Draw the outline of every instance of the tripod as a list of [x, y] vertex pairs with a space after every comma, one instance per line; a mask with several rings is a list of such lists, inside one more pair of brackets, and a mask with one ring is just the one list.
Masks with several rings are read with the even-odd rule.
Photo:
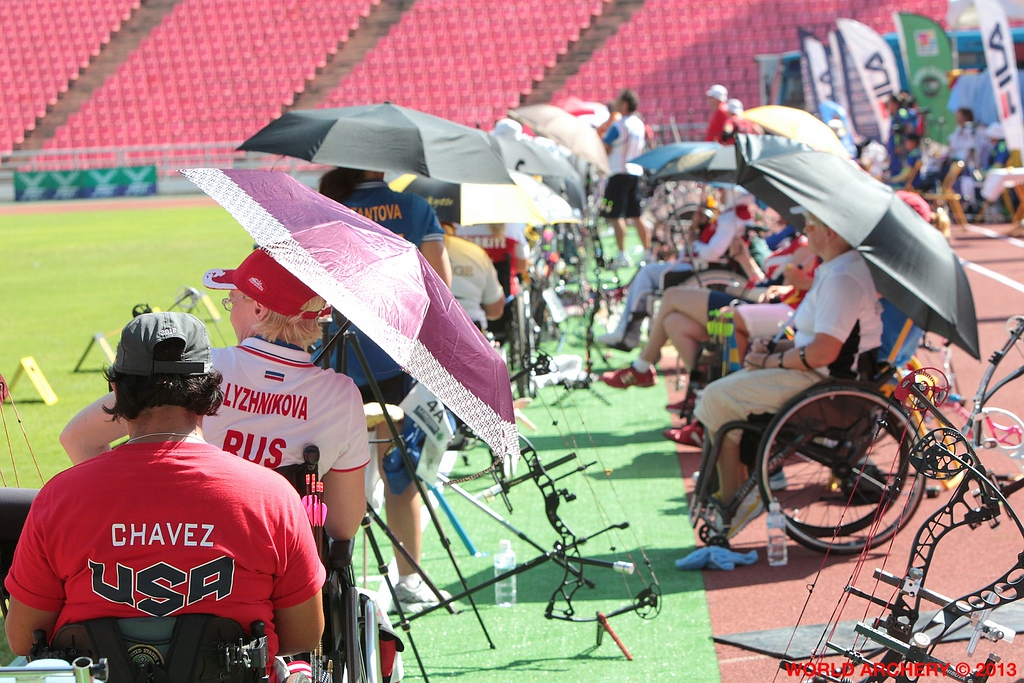
[[[427, 501], [427, 493], [421, 480], [415, 475], [416, 467], [388, 409], [379, 385], [375, 379], [359, 340], [351, 329], [351, 322], [343, 317], [338, 323], [339, 330], [331, 335], [329, 320], [322, 320], [323, 344], [317, 360], [325, 369], [330, 368], [331, 354], [339, 340], [343, 340], [340, 355], [340, 366], [345, 368], [346, 356], [349, 350], [354, 353], [363, 371], [375, 400], [379, 404], [390, 434], [390, 440], [401, 455], [402, 462], [421, 498]], [[398, 540], [390, 529], [368, 505], [368, 519], [377, 524], [392, 542], [395, 549], [431, 589], [440, 601], [442, 596], [425, 572]], [[426, 505], [431, 522], [464, 590], [469, 588], [452, 550], [451, 544], [432, 505]], [[406, 617], [396, 596], [395, 591], [386, 571], [384, 577], [399, 615], [399, 620], [403, 630], [408, 631], [408, 623], [419, 614]], [[470, 604], [490, 649], [495, 648], [477, 607], [471, 596], [467, 593]], [[446, 606], [452, 613], [451, 600], [442, 600], [438, 606]], [[364, 530], [369, 529], [369, 523], [364, 521]], [[335, 317], [341, 316], [335, 311]]]

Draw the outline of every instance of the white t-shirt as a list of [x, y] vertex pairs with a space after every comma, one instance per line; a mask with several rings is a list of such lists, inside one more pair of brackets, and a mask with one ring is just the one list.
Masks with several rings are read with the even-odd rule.
[[473, 322], [486, 329], [487, 319], [483, 306], [491, 304], [504, 299], [504, 292], [493, 264], [485, 251], [477, 245], [464, 239], [456, 237], [447, 237], [445, 241], [452, 267], [452, 275], [451, 292]]
[[303, 463], [303, 449], [312, 443], [320, 449], [319, 471], [322, 476], [330, 470], [349, 471], [365, 467], [370, 457], [365, 417], [360, 392], [348, 376], [319, 368], [311, 363], [309, 354], [296, 347], [270, 343], [252, 336], [235, 347], [212, 349], [213, 367], [223, 375], [224, 402], [217, 415], [205, 417], [203, 423], [204, 436], [208, 442], [228, 452], [270, 468]]
[[641, 175], [644, 170], [636, 164], [626, 164], [627, 161], [641, 155], [645, 151], [646, 137], [646, 130], [642, 120], [637, 115], [628, 115], [612, 124], [604, 137], [605, 144], [610, 145], [609, 162], [610, 169], [612, 174], [620, 174]]
[[[860, 322], [857, 354], [879, 347], [881, 343], [881, 305], [868, 267], [861, 254], [855, 250], [850, 250], [817, 267], [812, 287], [798, 307], [793, 319], [796, 332], [794, 341], [797, 348], [805, 346], [811, 342], [816, 334], [826, 334], [845, 342], [852, 332], [856, 324]], [[856, 368], [856, 357], [851, 367]], [[828, 368], [820, 368], [825, 374]]]

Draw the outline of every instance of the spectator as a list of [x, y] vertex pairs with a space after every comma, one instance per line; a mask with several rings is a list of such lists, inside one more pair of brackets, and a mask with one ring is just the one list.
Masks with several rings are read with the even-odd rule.
[[[326, 302], [263, 251], [257, 248], [234, 270], [210, 270], [203, 279], [208, 288], [232, 291], [224, 301], [239, 345], [212, 350], [213, 367], [222, 375], [225, 400], [220, 412], [204, 421], [205, 438], [220, 449], [273, 470], [303, 464], [304, 447], [311, 444], [320, 448], [319, 475], [324, 485], [323, 497], [327, 510], [325, 529], [331, 537], [343, 541], [354, 537], [366, 512], [364, 469], [370, 459], [362, 402], [351, 378], [313, 366], [307, 349], [321, 336], [316, 318]], [[123, 421], [105, 419], [116, 399], [110, 393], [81, 411], [65, 428], [59, 437], [73, 462], [80, 462], [108, 450], [111, 442], [127, 434]], [[297, 403], [293, 411], [268, 411], [255, 407], [248, 396], [282, 397]]]
[[1005, 140], [1002, 124], [998, 123], [991, 123], [986, 129], [985, 133], [988, 143], [988, 153], [985, 168], [985, 172], [994, 168], [1004, 168], [1009, 160], [1009, 150]]
[[759, 125], [743, 117], [744, 109], [742, 102], [737, 99], [730, 99], [727, 103], [727, 108], [729, 113], [729, 117], [723, 127], [720, 142], [724, 144], [730, 145], [734, 144], [735, 139], [735, 135], [740, 134], [755, 135], [764, 135], [764, 129]]
[[611, 223], [614, 229], [618, 252], [610, 264], [610, 268], [624, 268], [632, 264], [625, 252], [625, 242], [627, 219], [635, 227], [643, 248], [645, 262], [650, 260], [650, 229], [641, 218], [642, 210], [641, 180], [642, 170], [640, 166], [626, 162], [644, 153], [646, 129], [637, 113], [639, 98], [633, 90], [626, 89], [621, 91], [613, 111], [621, 115], [620, 120], [614, 121], [603, 138], [612, 174], [605, 189], [601, 212]]
[[[114, 363], [105, 376], [114, 389], [115, 401], [108, 412], [127, 429], [130, 439], [118, 448], [61, 472], [45, 484], [32, 505], [5, 586], [13, 596], [5, 626], [13, 652], [28, 655], [34, 630], [43, 630], [50, 637], [65, 625], [103, 618], [127, 619], [212, 614], [237, 621], [247, 633], [256, 620], [265, 623], [270, 657], [312, 650], [317, 646], [324, 626], [320, 589], [326, 577], [304, 511], [292, 487], [278, 475], [225, 453], [204, 440], [204, 418], [217, 414], [223, 398], [220, 373], [213, 369], [209, 340], [201, 322], [185, 313], [148, 313], [125, 325]], [[140, 575], [159, 565], [166, 570], [148, 590]]]
[[712, 112], [705, 135], [704, 140], [711, 142], [720, 142], [726, 124], [730, 116], [727, 103], [728, 99], [728, 92], [725, 86], [715, 83], [706, 93], [708, 105]]
[[[322, 194], [364, 215], [414, 244], [446, 284], [451, 284], [451, 263], [444, 245], [444, 233], [432, 208], [423, 198], [411, 193], [394, 192], [384, 183], [382, 173], [345, 168], [336, 168], [325, 173], [320, 179], [319, 190]], [[391, 489], [388, 478], [381, 468], [381, 475], [385, 482], [385, 507], [388, 526], [414, 562], [418, 563], [421, 555], [422, 528], [420, 523], [422, 502], [417, 487], [408, 485], [401, 493]], [[412, 378], [385, 352], [359, 329], [354, 332], [386, 404], [399, 405], [412, 388]], [[435, 595], [413, 566], [397, 549], [395, 553], [399, 576], [396, 591], [403, 611], [415, 613], [437, 604], [449, 595]], [[334, 368], [352, 378], [360, 390], [364, 404], [376, 402], [370, 383], [355, 353], [346, 354], [347, 365], [340, 367], [341, 349], [336, 349], [332, 359]], [[390, 432], [386, 422], [377, 426], [378, 462], [382, 461], [390, 448]], [[401, 433], [403, 425], [396, 425]]]
[[888, 184], [894, 187], [903, 187], [911, 177], [915, 170], [922, 161], [922, 154], [920, 148], [920, 138], [916, 132], [906, 132], [895, 156], [890, 161]]

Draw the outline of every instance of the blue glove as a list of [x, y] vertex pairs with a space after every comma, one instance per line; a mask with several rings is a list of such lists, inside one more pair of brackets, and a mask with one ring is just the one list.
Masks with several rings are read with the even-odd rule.
[[685, 570], [711, 569], [732, 570], [738, 565], [744, 566], [753, 564], [759, 558], [755, 549], [745, 553], [741, 553], [718, 546], [707, 546], [695, 550], [684, 558], [675, 561], [676, 569]]

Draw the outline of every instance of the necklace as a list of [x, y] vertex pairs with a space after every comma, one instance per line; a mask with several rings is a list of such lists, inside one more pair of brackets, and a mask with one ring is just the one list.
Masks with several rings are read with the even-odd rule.
[[184, 440], [191, 439], [198, 442], [202, 442], [204, 440], [194, 432], [185, 433], [163, 432], [142, 434], [127, 440], [124, 444], [130, 444], [146, 437], [161, 436], [171, 436], [180, 437]]

